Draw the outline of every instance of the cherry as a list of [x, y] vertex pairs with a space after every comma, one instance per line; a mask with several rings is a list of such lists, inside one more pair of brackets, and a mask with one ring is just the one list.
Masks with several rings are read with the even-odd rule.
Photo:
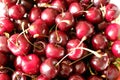
[[50, 43], [48, 44], [47, 44], [46, 48], [45, 52], [46, 50], [46, 55], [49, 59], [50, 58], [60, 59], [64, 56], [65, 52], [64, 48], [62, 46]]
[[30, 45], [23, 35], [17, 34], [18, 33], [14, 34], [11, 36], [10, 37], [7, 41], [8, 45], [8, 47], [13, 54], [17, 56], [19, 55], [23, 55], [27, 54], [30, 48]]
[[13, 6], [9, 8], [8, 13], [9, 11], [9, 16], [14, 19], [19, 19], [23, 18], [24, 14], [25, 14], [25, 10], [23, 6], [21, 5], [13, 5]]
[[7, 55], [3, 54], [5, 53], [0, 52], [0, 60], [1, 58], [0, 62], [0, 66], [6, 66], [8, 61], [8, 59]]
[[111, 64], [108, 66], [108, 68], [103, 71], [103, 75], [104, 75], [106, 79], [111, 80], [116, 80], [120, 73], [118, 69], [115, 65]]
[[20, 80], [18, 79], [23, 80], [27, 80], [27, 78], [22, 71], [15, 71], [12, 75], [12, 80]]
[[[33, 54], [30, 54], [26, 56], [25, 55], [22, 59], [22, 67], [21, 65], [23, 72], [25, 72], [27, 74], [37, 74], [39, 72], [39, 68], [41, 63], [39, 57], [36, 55], [32, 53]], [[34, 63], [34, 64], [33, 65], [33, 63]]]
[[51, 0], [37, 0], [35, 1], [39, 4], [40, 3], [51, 3], [53, 1]]
[[58, 71], [59, 67], [58, 69], [59, 66], [55, 66], [58, 61], [55, 59], [51, 58], [47, 58], [40, 66], [40, 72], [41, 74], [46, 76], [47, 78], [51, 79], [55, 77], [57, 75]]
[[102, 50], [106, 48], [108, 43], [108, 41], [105, 35], [101, 34], [97, 34], [93, 36], [92, 41], [92, 45], [95, 50], [101, 50], [102, 48]]
[[70, 76], [68, 80], [83, 80], [85, 79], [81, 76], [76, 74], [71, 76]]
[[100, 22], [97, 26], [97, 28], [101, 31], [106, 29], [106, 27], [111, 23], [105, 22], [107, 21], [104, 21]]
[[0, 22], [0, 35], [4, 35], [6, 32], [9, 33], [13, 31], [14, 25], [14, 24], [11, 20], [7, 19], [1, 19]]
[[119, 34], [119, 29], [120, 25], [116, 23], [111, 23], [106, 27], [105, 31], [105, 35], [109, 41], [110, 40], [113, 41], [118, 40], [120, 35]]
[[85, 15], [86, 20], [94, 24], [97, 24], [101, 22], [102, 20], [102, 12], [100, 11], [101, 10], [95, 7], [92, 7], [88, 9]]
[[87, 80], [103, 80], [100, 76], [96, 75], [93, 75], [89, 76]]
[[69, 7], [69, 11], [74, 17], [78, 17], [82, 15], [84, 13], [81, 11], [84, 11], [84, 8], [83, 8], [81, 3], [75, 2], [74, 2], [70, 4]]
[[8, 38], [5, 36], [0, 36], [0, 45], [1, 43], [0, 48], [0, 52], [10, 53], [9, 52], [11, 51], [8, 49], [7, 42]]
[[40, 18], [41, 16], [41, 9], [38, 7], [33, 7], [30, 11], [29, 16], [29, 20], [30, 22], [34, 22], [35, 20]]
[[55, 19], [58, 14], [57, 10], [56, 10], [52, 8], [47, 8], [43, 10], [41, 14], [41, 19], [47, 23], [50, 28], [55, 22]]
[[79, 0], [66, 0], [67, 4], [69, 5], [74, 2], [79, 2]]
[[76, 31], [76, 36], [80, 39], [82, 39], [85, 35], [87, 37], [91, 36], [91, 35], [94, 31], [94, 26], [90, 23], [87, 21], [79, 21], [76, 25], [76, 29], [75, 27]]
[[119, 14], [119, 10], [117, 6], [114, 4], [110, 3], [106, 5], [106, 12], [105, 17], [106, 21], [111, 21], [117, 18]]
[[92, 1], [94, 5], [94, 6], [99, 7], [104, 6], [110, 2], [110, 0], [92, 0]]
[[38, 19], [34, 21], [29, 27], [28, 31], [33, 38], [37, 38], [41, 39], [47, 36], [48, 32], [48, 27], [46, 23], [44, 23], [46, 22], [41, 19]]
[[73, 15], [69, 12], [64, 12], [58, 15], [57, 16], [55, 19], [55, 21], [57, 25], [58, 28], [62, 31], [66, 31], [70, 29], [73, 25], [74, 23], [74, 19]]
[[39, 75], [36, 80], [51, 80], [46, 77], [47, 76], [42, 75]]
[[102, 54], [102, 58], [101, 56], [100, 58], [95, 56], [96, 55], [93, 55], [90, 61], [90, 63], [93, 69], [97, 71], [102, 71], [106, 69], [109, 65], [109, 58], [107, 54], [107, 53], [102, 52], [99, 54]]
[[111, 48], [112, 52], [115, 57], [120, 57], [120, 50], [119, 52], [120, 46], [120, 40], [115, 40], [117, 41], [114, 41]]
[[11, 80], [10, 76], [6, 73], [1, 73], [0, 76], [0, 80]]
[[59, 44], [60, 45], [65, 46], [67, 44], [68, 38], [68, 37], [65, 32], [63, 32], [59, 30], [55, 31], [53, 31], [49, 36], [49, 43]]

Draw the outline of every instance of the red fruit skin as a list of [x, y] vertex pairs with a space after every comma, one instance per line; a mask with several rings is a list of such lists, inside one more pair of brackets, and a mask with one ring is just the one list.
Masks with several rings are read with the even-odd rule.
[[39, 75], [36, 80], [51, 80], [48, 78], [44, 75]]
[[30, 45], [23, 35], [20, 35], [16, 33], [17, 34], [14, 34], [11, 36], [10, 37], [7, 41], [8, 43], [8, 47], [11, 52], [16, 56], [27, 54], [30, 48]]
[[8, 61], [8, 58], [6, 54], [5, 56], [5, 54], [0, 52], [0, 60], [1, 58], [0, 62], [0, 66], [6, 66], [6, 65]]
[[22, 60], [22, 64], [21, 68], [22, 66], [22, 71], [26, 73], [27, 74], [35, 74], [39, 73], [39, 68], [41, 63], [39, 57], [37, 55], [33, 54], [29, 54], [29, 55], [23, 57]]
[[0, 76], [0, 80], [11, 80], [10, 76], [9, 75], [5, 73], [1, 73]]

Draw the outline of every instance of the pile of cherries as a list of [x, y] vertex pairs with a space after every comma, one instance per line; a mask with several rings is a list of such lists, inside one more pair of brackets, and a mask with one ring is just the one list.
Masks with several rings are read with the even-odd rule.
[[0, 0], [0, 80], [120, 80], [118, 77], [120, 72], [120, 43], [120, 24], [118, 24], [119, 20], [118, 18], [119, 14], [119, 8], [114, 4], [109, 2], [111, 0]]

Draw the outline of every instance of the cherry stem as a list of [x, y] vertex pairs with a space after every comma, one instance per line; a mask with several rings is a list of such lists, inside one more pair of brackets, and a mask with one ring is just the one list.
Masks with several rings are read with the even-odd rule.
[[89, 62], [87, 65], [91, 75], [95, 75], [95, 73], [93, 73], [93, 72], [89, 64]]
[[73, 65], [74, 64], [87, 57], [93, 54], [91, 53], [90, 53], [86, 55], [81, 58], [78, 59], [70, 63], [69, 65]]
[[4, 67], [2, 66], [1, 65], [0, 70], [2, 69], [6, 69], [11, 71], [14, 72], [14, 70], [8, 67]]

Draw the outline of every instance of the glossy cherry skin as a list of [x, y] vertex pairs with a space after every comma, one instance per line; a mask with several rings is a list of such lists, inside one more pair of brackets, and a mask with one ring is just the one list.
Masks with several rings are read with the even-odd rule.
[[76, 36], [80, 39], [81, 39], [86, 36], [86, 37], [90, 37], [91, 35], [94, 31], [94, 26], [90, 23], [87, 21], [79, 21], [76, 25], [75, 29], [76, 31]]
[[59, 44], [60, 45], [65, 46], [67, 44], [68, 38], [67, 34], [65, 32], [58, 30], [57, 31], [53, 31], [49, 36], [49, 43]]
[[58, 14], [57, 10], [56, 10], [52, 8], [47, 8], [43, 10], [41, 14], [41, 19], [47, 23], [50, 28], [55, 22], [55, 19]]
[[41, 39], [47, 36], [48, 32], [48, 27], [46, 23], [41, 19], [39, 19], [35, 20], [29, 27], [29, 30], [28, 31], [33, 38], [37, 38]]
[[110, 0], [92, 0], [92, 1], [94, 5], [94, 6], [99, 7], [101, 7], [101, 5], [104, 6], [109, 3]]
[[8, 47], [9, 49], [14, 55], [19, 56], [17, 55], [22, 55], [27, 54], [30, 48], [30, 45], [23, 35], [20, 35], [16, 33], [17, 34], [14, 34], [11, 36], [10, 37], [7, 41], [8, 43]]
[[106, 27], [105, 32], [105, 36], [106, 36], [108, 40], [114, 41], [119, 39], [120, 35], [118, 34], [120, 33], [119, 29], [120, 25], [116, 23], [111, 23]]
[[97, 24], [101, 22], [102, 20], [102, 12], [100, 11], [101, 10], [95, 7], [92, 7], [88, 9], [85, 15], [86, 20], [94, 24]]
[[69, 5], [74, 2], [79, 2], [79, 0], [66, 0], [67, 4]]
[[90, 61], [90, 63], [93, 69], [97, 71], [102, 71], [106, 69], [109, 65], [109, 58], [107, 54], [102, 52], [99, 54], [102, 54], [102, 58], [101, 56], [100, 58], [95, 56], [96, 55], [93, 55]]
[[46, 50], [46, 56], [49, 58], [61, 59], [64, 55], [65, 53], [64, 47], [62, 47], [62, 46], [50, 43], [48, 44], [47, 44], [46, 48], [45, 52]]
[[13, 6], [9, 8], [8, 12], [10, 17], [14, 19], [19, 19], [23, 18], [24, 14], [25, 14], [25, 10], [23, 6], [21, 5], [13, 5]]
[[103, 76], [104, 74], [106, 79], [107, 78], [109, 80], [116, 80], [120, 74], [119, 70], [118, 69], [114, 64], [110, 64], [107, 69], [106, 68], [103, 72]]
[[105, 17], [106, 21], [111, 21], [117, 18], [119, 14], [119, 10], [117, 6], [114, 4], [110, 3], [106, 5], [106, 12]]
[[[76, 60], [83, 56], [83, 54], [86, 52], [83, 50], [82, 49], [75, 49], [76, 47], [85, 47], [85, 44], [83, 43], [81, 45], [78, 46], [78, 44], [80, 43], [80, 40], [79, 39], [72, 39], [68, 41], [67, 45], [66, 44], [67, 54], [70, 54], [68, 55], [69, 59], [71, 59], [71, 60]], [[72, 51], [71, 49], [73, 49]], [[75, 50], [74, 49], [75, 49]]]
[[51, 2], [51, 6], [54, 6], [51, 8], [53, 8], [59, 11], [59, 12], [66, 11], [67, 7], [65, 4], [66, 4], [66, 1], [64, 0], [54, 0]]
[[50, 79], [54, 78], [57, 74], [58, 72], [58, 67], [60, 66], [55, 66], [55, 65], [58, 61], [55, 59], [51, 58], [47, 58], [40, 66], [40, 72], [41, 74], [46, 76], [46, 77]]
[[51, 80], [45, 76], [46, 75], [40, 75], [35, 79], [38, 80]]
[[74, 19], [73, 15], [69, 12], [64, 12], [62, 13], [57, 15], [55, 19], [55, 21], [57, 25], [58, 28], [62, 31], [66, 31], [70, 29], [73, 25], [74, 23]]
[[39, 73], [39, 69], [41, 62], [38, 56], [34, 54], [30, 54], [28, 55], [23, 57], [22, 60], [22, 67], [21, 65], [23, 72], [25, 72], [27, 74], [35, 74]]
[[108, 41], [105, 35], [101, 34], [97, 34], [93, 36], [92, 41], [92, 45], [95, 50], [101, 50], [102, 48], [102, 50], [106, 48], [108, 44]]
[[17, 79], [23, 80], [27, 80], [27, 78], [22, 71], [15, 71], [12, 75], [12, 80], [19, 80]]
[[110, 23], [107, 22], [107, 21], [104, 21], [100, 22], [97, 26], [97, 27], [101, 32], [103, 29], [103, 32]]
[[5, 53], [0, 52], [0, 60], [1, 58], [0, 62], [0, 66], [6, 66], [9, 59], [8, 59], [7, 55], [3, 54]]
[[81, 11], [84, 11], [84, 9], [81, 4], [82, 3], [76, 2], [74, 2], [70, 4], [69, 9], [68, 9], [71, 14], [75, 17], [78, 17], [82, 15], [84, 13]]
[[94, 75], [90, 75], [92, 76], [89, 76], [87, 80], [103, 80], [100, 76]]
[[0, 48], [0, 52], [10, 53], [9, 52], [11, 51], [8, 49], [7, 42], [8, 38], [5, 36], [0, 36], [0, 45], [1, 43]]
[[112, 52], [115, 57], [120, 57], [120, 51], [119, 53], [120, 47], [120, 40], [115, 40], [117, 41], [114, 41], [111, 48]]
[[10, 76], [6, 73], [1, 73], [0, 76], [0, 80], [11, 80]]
[[30, 22], [34, 22], [35, 20], [40, 18], [41, 16], [41, 9], [38, 7], [33, 7], [30, 11], [29, 16], [29, 20]]
[[82, 76], [75, 74], [71, 76], [70, 76], [68, 80], [85, 80]]
[[12, 32], [14, 28], [14, 24], [11, 20], [7, 19], [1, 19], [0, 22], [0, 35], [4, 35], [5, 32], [9, 33]]

